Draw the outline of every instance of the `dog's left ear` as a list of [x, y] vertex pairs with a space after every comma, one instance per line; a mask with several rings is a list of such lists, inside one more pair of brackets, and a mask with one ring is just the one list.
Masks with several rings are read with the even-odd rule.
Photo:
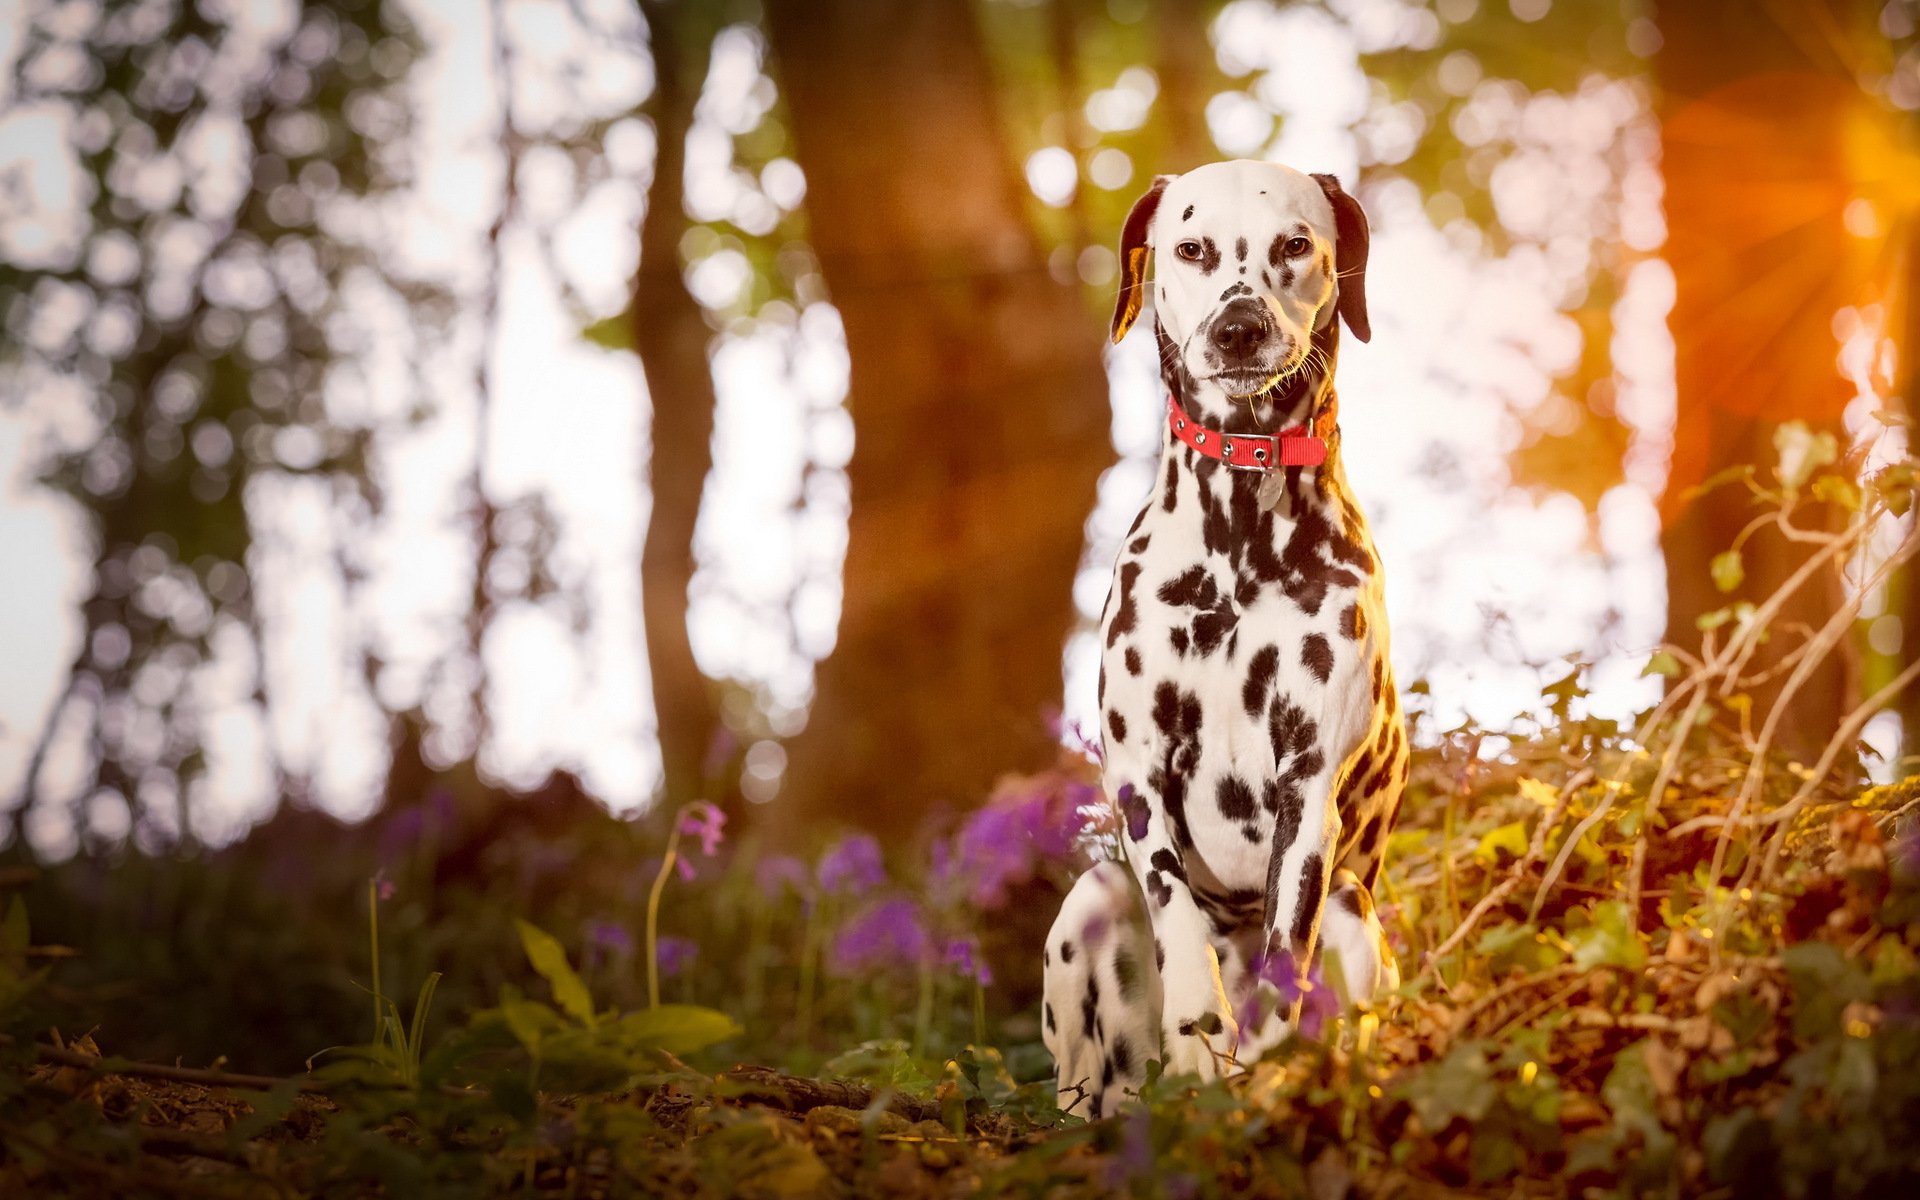
[[1145, 278], [1151, 254], [1148, 233], [1163, 193], [1173, 176], [1156, 176], [1152, 185], [1134, 204], [1124, 224], [1119, 249], [1119, 285], [1111, 329], [1112, 343], [1120, 342], [1137, 318], [1143, 306], [1146, 285]]
[[1332, 206], [1336, 228], [1336, 311], [1360, 342], [1370, 342], [1371, 333], [1366, 301], [1365, 274], [1369, 250], [1369, 228], [1366, 216], [1358, 201], [1344, 191], [1336, 177], [1329, 174], [1316, 174], [1312, 177], [1319, 183]]

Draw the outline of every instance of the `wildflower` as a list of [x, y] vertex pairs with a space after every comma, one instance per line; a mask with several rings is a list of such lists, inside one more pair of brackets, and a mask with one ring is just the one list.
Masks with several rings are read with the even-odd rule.
[[1107, 1188], [1125, 1191], [1134, 1180], [1144, 1178], [1152, 1172], [1156, 1158], [1152, 1143], [1152, 1113], [1143, 1106], [1129, 1112], [1122, 1123], [1120, 1148], [1108, 1160], [1104, 1171]]
[[1298, 1033], [1307, 1038], [1318, 1038], [1326, 1021], [1338, 1015], [1338, 1002], [1316, 966], [1304, 979], [1300, 976], [1289, 953], [1258, 957], [1254, 962], [1249, 990], [1236, 1007], [1235, 1018], [1242, 1031], [1251, 1032], [1270, 1014], [1284, 1014], [1298, 1000], [1303, 1000]]
[[688, 938], [673, 936], [663, 936], [658, 939], [657, 946], [658, 969], [661, 975], [668, 978], [680, 976], [689, 969], [697, 957], [699, 948], [698, 943]]
[[717, 806], [703, 800], [688, 805], [681, 811], [678, 822], [679, 832], [683, 835], [698, 838], [702, 856], [711, 858], [716, 854], [723, 839], [723, 830], [726, 823], [726, 815]]
[[777, 900], [789, 889], [797, 893], [804, 893], [810, 878], [808, 870], [802, 861], [790, 855], [774, 854], [760, 858], [755, 868], [756, 885], [768, 901]]
[[823, 891], [862, 895], [883, 884], [887, 878], [878, 842], [868, 834], [854, 834], [846, 837], [827, 851], [818, 864], [818, 882]]
[[980, 954], [976, 940], [970, 937], [949, 940], [945, 949], [944, 959], [947, 966], [954, 968], [961, 976], [970, 979], [982, 987], [990, 987], [994, 981], [990, 966]]
[[592, 922], [588, 926], [588, 950], [602, 950], [615, 958], [625, 958], [634, 951], [634, 936], [626, 930], [626, 925], [617, 925], [612, 922]]
[[956, 837], [957, 874], [966, 881], [969, 901], [980, 908], [995, 909], [1008, 903], [1010, 889], [1035, 877], [1042, 863], [1067, 858], [1080, 831], [1080, 803], [1098, 795], [1089, 785], [1059, 783], [1057, 775], [1041, 775], [1002, 792], [969, 818]]
[[396, 892], [396, 885], [393, 880], [386, 878], [383, 872], [376, 876], [375, 883], [377, 899], [382, 902], [392, 899]]
[[830, 966], [835, 974], [846, 977], [873, 970], [927, 962], [931, 951], [931, 943], [916, 906], [904, 897], [881, 901], [866, 908], [842, 927], [831, 949]]

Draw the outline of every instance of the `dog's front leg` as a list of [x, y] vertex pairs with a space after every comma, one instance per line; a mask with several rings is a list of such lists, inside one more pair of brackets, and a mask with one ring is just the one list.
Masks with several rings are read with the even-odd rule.
[[1166, 822], [1165, 796], [1148, 788], [1126, 795], [1132, 811], [1125, 843], [1128, 860], [1140, 883], [1153, 934], [1162, 987], [1162, 1055], [1166, 1073], [1218, 1077], [1232, 1061], [1240, 1037], [1222, 981], [1212, 925], [1190, 890], [1183, 854]]

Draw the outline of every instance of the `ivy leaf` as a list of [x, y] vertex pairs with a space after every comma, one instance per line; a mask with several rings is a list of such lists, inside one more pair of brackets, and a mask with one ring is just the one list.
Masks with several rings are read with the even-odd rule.
[[1582, 971], [1604, 964], [1636, 969], [1644, 965], [1647, 953], [1644, 940], [1634, 925], [1626, 902], [1618, 900], [1607, 900], [1594, 905], [1591, 914], [1591, 923], [1587, 928], [1571, 932], [1568, 936], [1573, 948], [1573, 964]]
[[1744, 570], [1741, 552], [1736, 549], [1730, 549], [1714, 556], [1710, 569], [1714, 583], [1721, 592], [1730, 592], [1737, 588], [1744, 580]]
[[1492, 1071], [1481, 1049], [1469, 1042], [1455, 1046], [1443, 1060], [1418, 1068], [1401, 1088], [1401, 1095], [1412, 1105], [1427, 1132], [1436, 1134], [1458, 1116], [1474, 1123], [1486, 1117], [1498, 1096]]
[[590, 1027], [596, 1022], [591, 997], [584, 983], [568, 963], [563, 947], [554, 937], [526, 921], [517, 919], [516, 923], [524, 949], [532, 966], [551, 986], [556, 1004], [568, 1015]]

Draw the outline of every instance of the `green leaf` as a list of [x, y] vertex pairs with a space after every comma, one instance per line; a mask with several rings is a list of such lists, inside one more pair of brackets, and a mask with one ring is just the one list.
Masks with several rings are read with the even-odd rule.
[[1411, 1104], [1428, 1134], [1437, 1134], [1457, 1117], [1477, 1122], [1486, 1116], [1497, 1098], [1497, 1090], [1492, 1071], [1481, 1049], [1468, 1042], [1454, 1047], [1443, 1060], [1414, 1069], [1399, 1093]]
[[595, 1023], [595, 1014], [590, 996], [584, 983], [568, 963], [564, 950], [557, 939], [524, 920], [515, 920], [522, 942], [531, 965], [552, 987], [555, 1002], [563, 1012], [590, 1027]]
[[1814, 432], [1803, 421], [1790, 421], [1776, 427], [1773, 440], [1778, 456], [1776, 474], [1787, 489], [1796, 491], [1820, 468], [1836, 461], [1838, 457], [1838, 443], [1833, 433], [1825, 430]]
[[1514, 859], [1525, 855], [1528, 843], [1528, 835], [1524, 822], [1515, 821], [1492, 829], [1481, 838], [1473, 853], [1473, 857], [1483, 862], [1494, 863], [1498, 861], [1502, 851]]
[[1641, 675], [1659, 675], [1674, 679], [1680, 675], [1682, 668], [1677, 658], [1670, 651], [1660, 650], [1653, 654]]
[[1624, 901], [1608, 900], [1595, 904], [1590, 915], [1591, 924], [1586, 928], [1570, 932], [1568, 938], [1573, 947], [1573, 960], [1576, 968], [1584, 971], [1604, 964], [1636, 969], [1646, 962], [1645, 942], [1633, 923], [1629, 909]]
[[580, 330], [580, 337], [589, 343], [609, 350], [631, 352], [635, 350], [633, 335], [633, 315], [624, 311], [593, 323]]
[[505, 996], [497, 1010], [517, 1040], [532, 1054], [539, 1055], [542, 1043], [552, 1034], [560, 1032], [563, 1028], [557, 1014], [546, 1005], [514, 996]]
[[1850, 511], [1858, 511], [1862, 503], [1862, 495], [1858, 486], [1844, 475], [1829, 473], [1814, 480], [1811, 491], [1813, 496], [1820, 501], [1835, 504]]
[[1711, 576], [1717, 588], [1723, 593], [1735, 590], [1744, 580], [1744, 570], [1741, 553], [1738, 549], [1732, 549], [1715, 555], [1711, 562]]
[[655, 1008], [627, 1014], [617, 1019], [616, 1030], [619, 1040], [628, 1051], [664, 1050], [677, 1055], [690, 1053], [741, 1034], [743, 1029], [724, 1013], [694, 1005], [666, 1004]]

